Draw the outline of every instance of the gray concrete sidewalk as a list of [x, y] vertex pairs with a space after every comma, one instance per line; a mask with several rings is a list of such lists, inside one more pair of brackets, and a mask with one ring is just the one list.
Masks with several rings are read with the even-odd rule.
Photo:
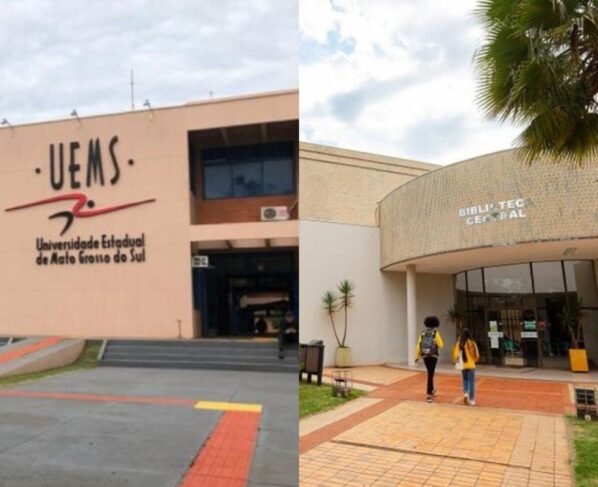
[[[0, 397], [0, 487], [175, 487], [222, 414], [217, 411], [202, 411], [180, 406], [12, 397]], [[60, 393], [88, 393], [92, 394], [187, 398], [197, 400], [258, 403], [263, 405], [262, 419], [253, 464], [250, 485], [268, 487], [275, 486], [294, 487], [298, 485], [298, 401], [296, 374], [248, 372], [130, 369], [101, 367], [93, 370], [64, 374], [14, 387], [20, 390]]]

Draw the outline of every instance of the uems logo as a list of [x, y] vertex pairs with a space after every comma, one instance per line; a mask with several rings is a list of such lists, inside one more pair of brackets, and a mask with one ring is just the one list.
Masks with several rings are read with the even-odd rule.
[[[80, 148], [79, 142], [75, 141], [68, 143], [69, 161], [65, 161], [65, 143], [49, 144], [49, 180], [51, 187], [58, 192], [63, 189], [66, 181], [71, 190], [80, 189], [83, 181], [88, 188], [97, 185], [105, 186], [108, 181], [111, 186], [117, 184], [120, 179], [121, 171], [119, 162], [116, 153], [116, 146], [118, 142], [118, 136], [113, 136], [107, 145], [110, 162], [109, 166], [111, 171], [110, 179], [105, 178], [104, 161], [102, 154], [102, 146], [99, 138], [89, 140], [88, 147], [86, 168], [84, 179], [81, 179], [81, 172], [82, 166], [77, 157]], [[95, 208], [95, 202], [91, 200], [82, 192], [77, 191], [22, 204], [4, 210], [8, 212], [44, 205], [55, 204], [66, 201], [74, 202], [71, 209], [57, 212], [50, 215], [48, 219], [62, 218], [66, 220], [60, 235], [64, 235], [71, 226], [76, 218], [86, 218], [93, 217], [157, 201], [153, 199], [149, 199], [100, 208]], [[43, 172], [39, 167], [34, 170], [38, 175]], [[129, 158], [128, 163], [132, 167], [135, 161]], [[67, 170], [69, 177], [64, 177]]]

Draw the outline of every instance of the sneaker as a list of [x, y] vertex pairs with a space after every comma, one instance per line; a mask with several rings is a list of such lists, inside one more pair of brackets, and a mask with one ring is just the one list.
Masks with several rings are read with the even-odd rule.
[[475, 406], [476, 404], [475, 400], [471, 400], [470, 402], [469, 400], [469, 405], [471, 406]]
[[467, 394], [464, 394], [463, 402], [465, 405], [469, 404], [469, 399]]
[[432, 403], [433, 398], [432, 395], [428, 395], [427, 397], [427, 401], [428, 403]]

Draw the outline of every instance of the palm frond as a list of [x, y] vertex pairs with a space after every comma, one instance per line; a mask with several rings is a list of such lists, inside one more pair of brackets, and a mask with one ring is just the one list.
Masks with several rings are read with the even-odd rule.
[[485, 41], [475, 52], [474, 65], [478, 79], [476, 102], [486, 116], [503, 122], [509, 121], [524, 128], [516, 141], [520, 155], [530, 164], [539, 157], [582, 166], [587, 160], [598, 157], [598, 124], [595, 117], [598, 112], [598, 6], [596, 0], [480, 0], [473, 14], [487, 31]]

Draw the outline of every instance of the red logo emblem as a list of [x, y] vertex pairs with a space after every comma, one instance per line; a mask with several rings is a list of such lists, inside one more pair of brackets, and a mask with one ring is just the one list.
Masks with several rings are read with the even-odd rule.
[[61, 236], [65, 234], [71, 226], [75, 218], [89, 218], [149, 203], [155, 202], [157, 199], [150, 199], [139, 201], [103, 208], [94, 208], [95, 204], [93, 200], [88, 200], [86, 194], [75, 192], [41, 200], [5, 209], [8, 212], [49, 204], [65, 201], [75, 201], [71, 211], [60, 211], [49, 216], [49, 219], [60, 218], [65, 218], [66, 222], [64, 227], [60, 234]]

